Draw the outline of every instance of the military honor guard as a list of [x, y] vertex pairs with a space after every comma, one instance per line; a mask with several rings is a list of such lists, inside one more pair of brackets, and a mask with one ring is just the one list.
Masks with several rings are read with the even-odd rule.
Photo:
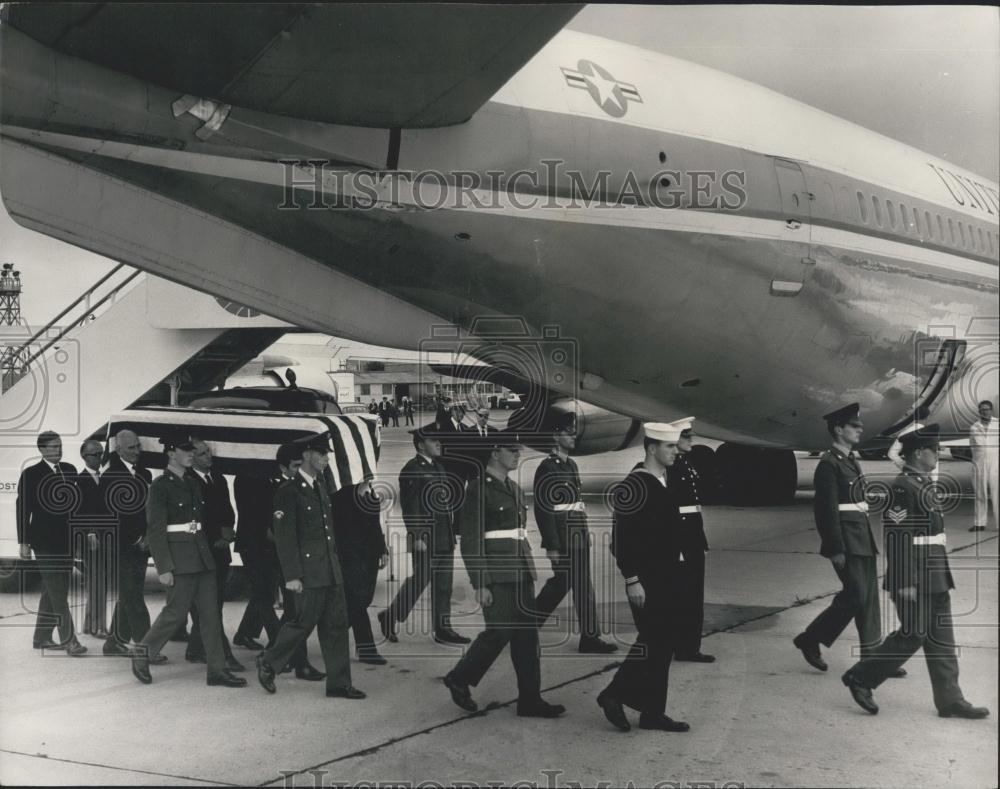
[[678, 453], [674, 463], [667, 468], [668, 483], [678, 504], [680, 552], [680, 581], [684, 608], [679, 622], [674, 661], [708, 663], [715, 662], [715, 656], [700, 652], [704, 615], [705, 555], [709, 548], [703, 525], [700, 496], [698, 487], [701, 482], [697, 471], [689, 459], [692, 446], [694, 416], [670, 423], [681, 430], [677, 445]]
[[691, 727], [683, 721], [676, 721], [665, 714], [670, 664], [673, 656], [683, 601], [678, 599], [681, 545], [678, 506], [667, 478], [667, 470], [675, 461], [681, 431], [676, 425], [648, 422], [644, 426], [645, 459], [616, 488], [613, 498], [612, 552], [625, 581], [627, 597], [638, 633], [635, 642], [610, 683], [596, 698], [608, 721], [624, 732], [631, 728], [622, 705], [640, 711], [639, 728], [674, 732], [686, 732]]
[[201, 524], [203, 502], [198, 483], [187, 474], [193, 463], [194, 444], [188, 435], [175, 434], [160, 439], [168, 460], [165, 472], [150, 485], [146, 509], [148, 527], [147, 538], [161, 584], [167, 589], [167, 603], [133, 652], [132, 672], [144, 685], [153, 682], [149, 667], [151, 655], [157, 655], [185, 618], [192, 605], [198, 605], [200, 634], [207, 661], [207, 684], [229, 687], [242, 687], [247, 684], [244, 678], [233, 675], [227, 668], [218, 606], [215, 561]]
[[[70, 656], [82, 656], [88, 650], [77, 639], [68, 601], [70, 579], [73, 565], [69, 517], [81, 496], [75, 482], [76, 468], [71, 464], [62, 462], [62, 440], [56, 432], [44, 431], [35, 440], [43, 459], [22, 471], [18, 482], [16, 504], [16, 524], [20, 559], [29, 560], [34, 550], [42, 582], [42, 590], [33, 637], [33, 646], [37, 649], [65, 649]], [[59, 644], [52, 640], [53, 628], [59, 630]]]
[[454, 519], [455, 505], [462, 491], [458, 478], [449, 476], [441, 461], [442, 447], [440, 430], [433, 424], [412, 432], [416, 455], [404, 465], [399, 477], [399, 489], [403, 519], [407, 533], [408, 550], [412, 556], [413, 572], [402, 585], [390, 606], [377, 615], [383, 635], [391, 642], [398, 641], [397, 623], [406, 620], [424, 589], [430, 584], [433, 638], [441, 643], [458, 644], [469, 643], [470, 639], [455, 632], [451, 627], [450, 619], [454, 558], [456, 540]]
[[351, 685], [348, 622], [343, 579], [333, 530], [331, 506], [323, 474], [328, 464], [329, 436], [317, 434], [301, 441], [302, 463], [296, 475], [278, 489], [274, 499], [273, 528], [286, 589], [296, 596], [296, 617], [282, 624], [275, 643], [256, 657], [259, 684], [270, 693], [276, 693], [275, 670], [283, 667], [308, 638], [313, 629], [317, 629], [326, 671], [326, 696], [360, 700], [367, 695]]
[[989, 716], [988, 708], [972, 706], [964, 697], [958, 682], [959, 670], [952, 623], [950, 592], [954, 584], [947, 557], [945, 528], [939, 500], [934, 491], [932, 473], [937, 463], [939, 447], [939, 426], [933, 423], [925, 428], [902, 436], [903, 471], [894, 481], [891, 495], [883, 514], [885, 550], [887, 564], [884, 587], [892, 597], [901, 626], [845, 673], [842, 678], [857, 704], [872, 715], [879, 712], [871, 691], [896, 672], [922, 646], [939, 716], [979, 719]]
[[877, 582], [876, 556], [878, 552], [869, 522], [864, 476], [852, 450], [861, 440], [863, 429], [859, 404], [854, 403], [823, 416], [834, 445], [821, 456], [814, 475], [814, 513], [816, 526], [821, 539], [820, 553], [830, 561], [843, 587], [830, 603], [793, 642], [810, 665], [821, 671], [828, 670], [818, 645], [831, 646], [851, 621], [855, 622], [859, 634], [861, 654], [865, 654], [880, 642], [881, 626]]
[[485, 627], [444, 680], [454, 702], [465, 711], [475, 712], [478, 708], [469, 687], [477, 685], [508, 643], [518, 685], [517, 715], [524, 717], [554, 718], [566, 711], [562, 705], [546, 703], [540, 695], [541, 682], [538, 631], [533, 609], [535, 572], [526, 530], [526, 510], [520, 488], [508, 475], [518, 467], [520, 460], [520, 444], [516, 434], [499, 430], [493, 437], [494, 444], [489, 462], [481, 478], [470, 481], [459, 516], [462, 555], [485, 620]]
[[578, 466], [568, 453], [576, 446], [575, 414], [569, 413], [559, 417], [553, 428], [553, 444], [551, 452], [538, 466], [533, 481], [533, 500], [536, 523], [542, 537], [542, 545], [551, 563], [554, 575], [546, 581], [536, 599], [534, 608], [539, 614], [540, 626], [549, 617], [571, 588], [580, 634], [579, 653], [609, 654], [617, 651], [617, 645], [600, 639], [595, 596], [590, 574], [590, 538]]

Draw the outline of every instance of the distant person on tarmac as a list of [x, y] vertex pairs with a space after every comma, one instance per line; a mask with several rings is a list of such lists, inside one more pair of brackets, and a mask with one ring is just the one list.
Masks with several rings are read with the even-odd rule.
[[984, 400], [978, 404], [980, 418], [970, 426], [970, 440], [974, 470], [973, 482], [975, 499], [973, 531], [986, 530], [989, 510], [988, 500], [992, 499], [992, 509], [994, 521], [994, 528], [1000, 526], [998, 515], [998, 501], [1000, 501], [1000, 434], [997, 421], [993, 414], [993, 402]]

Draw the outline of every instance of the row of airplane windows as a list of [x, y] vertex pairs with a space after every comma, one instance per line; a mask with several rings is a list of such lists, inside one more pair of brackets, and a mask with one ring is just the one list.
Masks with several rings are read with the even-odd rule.
[[878, 196], [872, 195], [869, 201], [861, 191], [856, 191], [861, 221], [866, 225], [872, 222], [881, 229], [887, 225], [891, 230], [897, 230], [958, 248], [991, 255], [1000, 247], [1000, 237], [998, 233], [948, 218], [944, 219], [938, 214], [933, 215], [927, 210], [923, 210], [923, 219], [919, 209], [912, 207], [912, 211], [901, 201], [898, 206], [888, 199], [881, 201]]

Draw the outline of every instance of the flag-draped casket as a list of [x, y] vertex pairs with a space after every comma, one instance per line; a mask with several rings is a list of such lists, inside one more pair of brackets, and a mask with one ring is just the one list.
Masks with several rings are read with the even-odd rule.
[[264, 477], [276, 473], [275, 458], [278, 447], [283, 443], [317, 433], [329, 433], [331, 446], [330, 469], [336, 490], [361, 483], [366, 477], [375, 475], [380, 446], [380, 431], [377, 417], [365, 414], [340, 415], [295, 413], [233, 409], [194, 409], [170, 407], [147, 407], [128, 410], [111, 416], [108, 426], [108, 451], [115, 451], [115, 434], [124, 429], [132, 430], [139, 436], [141, 447], [140, 465], [154, 470], [166, 467], [166, 457], [159, 439], [168, 434], [182, 430], [209, 443], [213, 451], [213, 468], [226, 475], [247, 474]]

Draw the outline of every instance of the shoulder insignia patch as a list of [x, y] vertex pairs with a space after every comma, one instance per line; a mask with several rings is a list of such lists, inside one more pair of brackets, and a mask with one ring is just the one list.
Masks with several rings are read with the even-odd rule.
[[897, 524], [901, 523], [908, 515], [908, 510], [905, 508], [896, 506], [887, 511], [887, 515], [890, 520]]

